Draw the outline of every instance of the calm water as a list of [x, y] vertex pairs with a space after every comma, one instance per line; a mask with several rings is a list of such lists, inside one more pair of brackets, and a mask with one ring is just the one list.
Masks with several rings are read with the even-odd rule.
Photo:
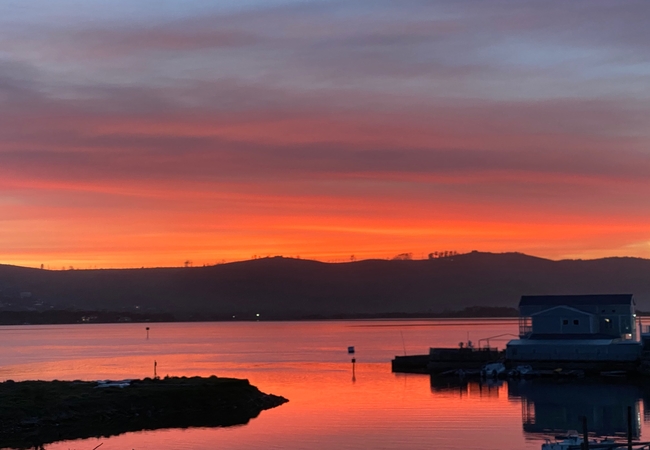
[[[426, 321], [361, 321], [150, 324], [149, 340], [143, 324], [128, 324], [0, 327], [0, 380], [53, 379], [119, 379], [152, 376], [154, 359], [160, 376], [227, 376], [247, 378], [264, 392], [286, 396], [291, 402], [263, 413], [246, 425], [229, 428], [170, 430], [129, 433], [115, 437], [59, 442], [45, 447], [50, 450], [91, 449], [102, 443], [101, 450], [122, 449], [382, 449], [539, 449], [547, 430], [579, 428], [579, 416], [587, 414], [594, 429], [604, 435], [626, 431], [626, 405], [634, 406], [637, 436], [650, 441], [644, 419], [644, 390], [628, 385], [522, 383], [468, 384], [433, 383], [429, 376], [394, 374], [390, 372], [390, 359], [397, 354], [427, 353], [429, 346], [456, 346], [469, 338], [474, 341], [499, 334], [517, 332], [517, 320], [430, 320]], [[357, 362], [354, 380], [347, 346], [355, 345]], [[503, 348], [505, 340], [492, 339], [489, 344]]]

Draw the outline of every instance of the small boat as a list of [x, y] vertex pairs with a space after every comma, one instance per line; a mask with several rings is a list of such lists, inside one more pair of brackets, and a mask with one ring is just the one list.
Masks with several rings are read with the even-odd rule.
[[456, 376], [460, 378], [466, 378], [477, 377], [481, 374], [479, 370], [462, 369], [453, 369], [437, 374], [442, 377], [449, 376]]
[[601, 377], [618, 378], [626, 378], [628, 374], [627, 371], [623, 370], [614, 370], [610, 371], [604, 371], [600, 372]]
[[506, 370], [504, 364], [499, 362], [495, 363], [491, 363], [484, 365], [481, 371], [481, 376], [485, 378], [497, 378], [505, 374]]
[[512, 378], [529, 378], [537, 374], [530, 365], [519, 365], [513, 369], [508, 372], [508, 376]]
[[[541, 445], [541, 450], [581, 450], [583, 447], [583, 440], [575, 430], [569, 430], [565, 436], [556, 437], [561, 440], [552, 441], [548, 439]], [[589, 439], [589, 449], [614, 449], [623, 448], [621, 444], [606, 438], [601, 441]]]
[[552, 441], [548, 439], [541, 445], [541, 450], [577, 450], [582, 448], [583, 440], [576, 431], [569, 431], [563, 439], [559, 441]]

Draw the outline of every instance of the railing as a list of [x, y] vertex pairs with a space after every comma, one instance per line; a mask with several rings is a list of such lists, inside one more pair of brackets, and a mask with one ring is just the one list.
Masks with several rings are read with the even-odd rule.
[[492, 349], [490, 346], [490, 340], [500, 340], [498, 341], [512, 340], [512, 337], [516, 337], [518, 336], [511, 333], [504, 333], [506, 334], [501, 334], [494, 336], [479, 339], [478, 344], [479, 349], [481, 349], [481, 342], [485, 342], [486, 343], [484, 347], [482, 348]]

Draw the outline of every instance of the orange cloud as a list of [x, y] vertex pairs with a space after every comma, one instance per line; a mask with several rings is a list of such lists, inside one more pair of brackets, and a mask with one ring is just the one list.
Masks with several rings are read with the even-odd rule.
[[[189, 11], [182, 17], [137, 16], [119, 24], [100, 17], [92, 29], [81, 23], [36, 28], [30, 20], [17, 27], [0, 22], [0, 41], [8, 51], [0, 63], [0, 262], [30, 265], [133, 266], [178, 265], [189, 258], [197, 264], [279, 254], [334, 260], [390, 256], [408, 251], [420, 256], [434, 250], [522, 251], [553, 258], [617, 255], [648, 256], [649, 134], [650, 111], [645, 68], [622, 54], [646, 55], [649, 28], [627, 8], [564, 7], [551, 11], [532, 1], [490, 9], [488, 22], [478, 2], [472, 10], [413, 1], [396, 12], [391, 4], [350, 6], [310, 4], [221, 11]], [[566, 36], [566, 24], [581, 23]]]

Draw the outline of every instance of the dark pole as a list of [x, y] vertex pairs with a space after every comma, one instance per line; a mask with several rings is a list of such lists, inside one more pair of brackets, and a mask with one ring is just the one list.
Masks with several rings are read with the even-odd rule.
[[627, 434], [628, 446], [628, 450], [632, 450], [632, 406], [628, 406], [627, 411]]
[[587, 424], [587, 420], [586, 416], [582, 416], [583, 434], [583, 450], [589, 450], [588, 431]]

